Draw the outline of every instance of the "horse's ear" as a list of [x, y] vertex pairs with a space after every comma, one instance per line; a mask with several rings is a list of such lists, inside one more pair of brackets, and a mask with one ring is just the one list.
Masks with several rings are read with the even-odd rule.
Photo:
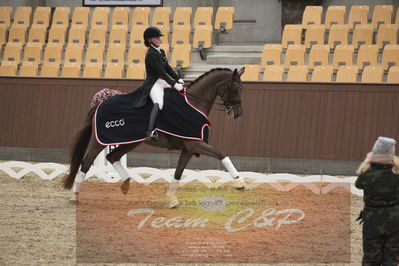
[[245, 71], [245, 67], [243, 67], [238, 71], [238, 75], [241, 77]]

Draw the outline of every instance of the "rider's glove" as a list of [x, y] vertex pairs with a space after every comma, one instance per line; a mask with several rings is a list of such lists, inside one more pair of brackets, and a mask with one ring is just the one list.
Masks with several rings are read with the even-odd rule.
[[182, 92], [184, 88], [183, 85], [184, 84], [176, 83], [174, 84], [174, 88], [181, 92], [181, 90]]
[[179, 79], [177, 82], [181, 84], [184, 84], [184, 80], [183, 79]]

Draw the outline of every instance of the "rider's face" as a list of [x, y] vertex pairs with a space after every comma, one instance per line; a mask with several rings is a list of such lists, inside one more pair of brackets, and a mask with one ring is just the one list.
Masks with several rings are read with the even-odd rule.
[[159, 37], [152, 37], [151, 39], [150, 37], [150, 41], [155, 47], [159, 47], [162, 43], [161, 38]]

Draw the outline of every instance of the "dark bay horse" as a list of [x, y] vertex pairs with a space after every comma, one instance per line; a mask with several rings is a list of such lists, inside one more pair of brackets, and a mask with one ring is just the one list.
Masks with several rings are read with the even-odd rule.
[[[208, 116], [216, 99], [219, 96], [229, 116], [236, 118], [242, 116], [241, 97], [242, 85], [240, 77], [244, 72], [244, 68], [232, 70], [223, 68], [217, 68], [205, 73], [192, 82], [186, 91], [188, 99], [192, 105]], [[170, 208], [177, 206], [179, 203], [175, 195], [178, 183], [186, 166], [194, 154], [200, 154], [209, 156], [220, 159], [232, 178], [234, 186], [239, 189], [244, 188], [245, 184], [243, 178], [239, 177], [238, 173], [228, 157], [222, 152], [203, 141], [182, 139], [158, 131], [158, 137], [156, 141], [143, 141], [147, 144], [164, 148], [170, 148], [171, 144], [181, 151], [180, 155], [174, 176], [175, 181], [172, 181], [166, 194]], [[96, 157], [105, 147], [97, 142], [96, 138], [92, 129], [93, 125], [93, 118], [98, 104], [90, 110], [84, 125], [78, 133], [71, 149], [70, 164], [70, 171], [64, 181], [64, 188], [68, 189], [72, 188], [73, 194], [70, 202], [77, 202], [79, 193], [86, 175]], [[138, 146], [141, 142], [121, 145], [111, 151], [106, 157], [121, 177], [123, 181], [121, 185], [122, 193], [126, 194], [129, 190], [130, 177], [120, 162], [121, 157]]]

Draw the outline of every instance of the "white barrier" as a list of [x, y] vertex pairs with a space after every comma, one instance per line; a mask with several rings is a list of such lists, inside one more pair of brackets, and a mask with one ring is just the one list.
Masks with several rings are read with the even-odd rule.
[[[304, 186], [316, 194], [326, 193], [338, 187], [348, 188], [342, 183], [350, 183], [350, 190], [353, 195], [363, 196], [363, 191], [357, 189], [354, 185], [356, 177], [351, 177], [339, 178], [334, 176], [320, 175], [301, 176], [290, 174], [265, 174], [253, 172], [240, 172], [240, 176], [248, 180], [249, 188], [251, 184], [262, 183], [268, 183], [279, 191], [288, 191], [298, 186]], [[55, 163], [39, 163], [35, 164], [17, 161], [0, 162], [0, 171], [4, 172], [12, 178], [19, 179], [28, 174], [33, 173], [43, 179], [51, 180], [58, 176], [68, 173], [68, 167], [64, 165]], [[126, 168], [132, 180], [140, 183], [149, 184], [161, 180], [169, 182], [173, 179], [174, 175], [175, 169], [160, 169], [145, 167], [138, 167], [134, 168]], [[209, 186], [218, 185], [218, 186], [231, 181], [230, 175], [226, 171], [214, 170], [194, 171], [189, 169], [185, 169], [181, 182], [186, 183], [195, 181], [204, 183]], [[110, 164], [103, 164], [99, 163], [92, 166], [86, 176], [86, 178], [95, 177], [103, 179], [106, 182], [120, 182], [120, 178], [115, 172]], [[321, 188], [317, 186], [317, 182], [329, 183]], [[101, 160], [101, 155], [96, 159]], [[143, 175], [149, 177], [143, 178]], [[281, 183], [289, 183], [284, 185]], [[126, 160], [124, 164], [126, 167]]]

